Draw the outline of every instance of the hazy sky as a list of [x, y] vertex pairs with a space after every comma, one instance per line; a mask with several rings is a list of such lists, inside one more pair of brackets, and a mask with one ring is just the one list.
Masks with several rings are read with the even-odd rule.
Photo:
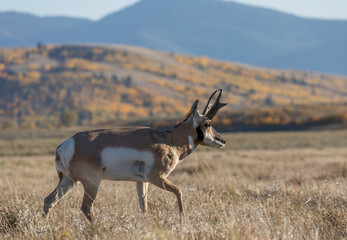
[[[22, 12], [32, 13], [40, 16], [55, 15], [71, 16], [82, 17], [96, 20], [108, 14], [137, 2], [138, 0], [55, 0], [0, 0], [0, 11], [16, 10]], [[334, 19], [347, 19], [347, 0], [234, 0], [237, 2], [251, 4], [257, 6], [263, 6], [295, 14], [296, 15], [307, 17]]]

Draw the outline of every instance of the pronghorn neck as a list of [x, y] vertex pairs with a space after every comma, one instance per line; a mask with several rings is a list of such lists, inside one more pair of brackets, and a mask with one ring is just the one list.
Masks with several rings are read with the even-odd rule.
[[187, 156], [198, 146], [199, 142], [198, 136], [195, 124], [194, 124], [192, 115], [184, 121], [168, 132], [167, 133], [166, 137], [169, 142], [171, 146], [175, 151], [179, 157], [180, 160], [182, 160]]

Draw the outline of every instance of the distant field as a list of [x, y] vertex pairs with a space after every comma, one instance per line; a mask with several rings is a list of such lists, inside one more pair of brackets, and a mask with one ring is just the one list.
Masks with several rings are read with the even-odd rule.
[[[347, 129], [338, 130], [310, 131], [267, 132], [251, 133], [222, 133], [227, 142], [226, 150], [270, 149], [304, 148], [315, 148], [340, 147], [347, 146]], [[79, 131], [85, 130], [81, 128], [71, 128], [69, 129], [47, 130], [18, 130], [0, 131], [0, 156], [20, 156], [45, 155], [54, 154], [57, 146], [63, 141]], [[206, 148], [198, 148], [198, 151], [212, 151], [212, 149]]]
[[18, 130], [0, 131], [0, 156], [8, 156], [19, 155], [23, 156], [38, 155], [43, 155], [54, 154], [57, 146], [65, 139], [71, 136], [71, 135], [78, 130], [74, 129], [69, 130], [67, 129], [60, 129], [56, 130]]
[[[347, 239], [347, 136], [346, 131], [328, 131], [314, 132], [251, 133], [241, 133], [225, 134], [228, 144], [226, 149], [199, 148], [173, 171], [169, 178], [174, 183], [181, 187], [186, 210], [186, 225], [180, 226], [176, 198], [171, 194], [150, 185], [149, 200], [149, 211], [146, 215], [141, 214], [138, 204], [135, 184], [130, 182], [119, 182], [103, 181], [95, 205], [96, 223], [90, 226], [79, 209], [82, 199], [83, 191], [80, 183], [55, 207], [47, 222], [41, 218], [43, 199], [56, 185], [58, 180], [54, 165], [53, 155], [39, 156], [12, 156], [0, 157], [0, 239], [197, 239]], [[49, 149], [66, 137], [70, 136], [73, 130], [66, 130], [57, 132], [22, 132], [15, 135], [1, 132], [1, 153], [9, 155], [30, 153], [37, 142]], [[8, 153], [3, 146], [10, 137], [16, 144], [7, 146]], [[31, 154], [49, 153], [44, 147]], [[11, 152], [10, 148], [17, 145], [17, 141], [23, 141], [21, 147], [16, 147]]]

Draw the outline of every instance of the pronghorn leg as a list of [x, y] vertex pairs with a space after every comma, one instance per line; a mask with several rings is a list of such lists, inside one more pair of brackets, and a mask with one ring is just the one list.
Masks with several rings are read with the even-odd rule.
[[176, 186], [170, 182], [170, 181], [163, 177], [159, 178], [151, 179], [151, 183], [159, 187], [160, 188], [164, 189], [173, 193], [176, 195], [178, 202], [179, 209], [181, 216], [181, 222], [183, 222], [184, 216], [185, 215], [184, 210], [182, 194], [181, 190]]
[[98, 182], [82, 181], [82, 182], [84, 189], [84, 195], [82, 203], [81, 209], [83, 213], [90, 222], [92, 222], [94, 218], [93, 208], [93, 204], [96, 197], [100, 181]]
[[54, 206], [58, 201], [60, 199], [72, 188], [75, 182], [71, 177], [64, 175], [60, 173], [60, 178], [61, 178], [58, 184], [58, 185], [53, 192], [48, 195], [44, 200], [44, 209], [43, 207], [44, 216], [48, 216], [50, 209], [52, 209]]
[[148, 182], [137, 182], [137, 192], [139, 200], [140, 207], [143, 212], [146, 212], [147, 210], [148, 203], [147, 199], [148, 193]]

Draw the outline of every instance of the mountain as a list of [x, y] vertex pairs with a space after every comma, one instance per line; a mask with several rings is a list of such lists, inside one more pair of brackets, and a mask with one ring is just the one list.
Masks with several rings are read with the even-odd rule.
[[[269, 9], [249, 6], [233, 2], [206, 0], [143, 0], [134, 5], [109, 15], [96, 22], [84, 22], [79, 26], [75, 26], [55, 34], [53, 39], [50, 32], [36, 35], [43, 41], [55, 43], [82, 42], [115, 43], [147, 47], [172, 52], [199, 55], [206, 55], [213, 58], [239, 62], [253, 65], [277, 68], [299, 69], [347, 75], [347, 25], [347, 21], [323, 20], [303, 18]], [[18, 33], [17, 27], [13, 27], [13, 32]], [[32, 25], [26, 28], [29, 33]], [[32, 39], [26, 44], [23, 45], [32, 44]], [[1, 45], [6, 46], [0, 41]]]
[[92, 22], [86, 19], [65, 17], [38, 17], [34, 15], [30, 14], [14, 12], [0, 12], [0, 46], [32, 46], [36, 45], [39, 41], [50, 42], [56, 42], [57, 37], [58, 38], [62, 39], [61, 34], [68, 30], [76, 29]]

